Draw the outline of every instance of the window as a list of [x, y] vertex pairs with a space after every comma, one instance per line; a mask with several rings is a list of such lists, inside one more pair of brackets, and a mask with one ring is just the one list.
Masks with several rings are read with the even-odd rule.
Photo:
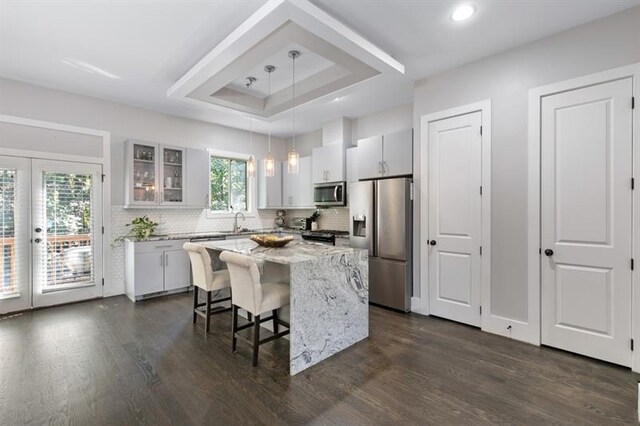
[[241, 159], [224, 157], [212, 155], [210, 158], [210, 210], [214, 212], [244, 211], [248, 211], [247, 161]]

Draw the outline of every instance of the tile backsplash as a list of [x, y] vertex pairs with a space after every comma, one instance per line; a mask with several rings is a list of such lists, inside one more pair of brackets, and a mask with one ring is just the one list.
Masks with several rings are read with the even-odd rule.
[[[319, 229], [325, 229], [345, 231], [349, 231], [349, 209], [345, 206], [340, 208], [335, 208], [319, 209], [320, 215], [318, 219]], [[315, 210], [310, 209], [308, 210], [292, 210], [287, 212], [287, 217], [308, 217], [312, 215]]]
[[[232, 230], [234, 218], [208, 218], [205, 210], [189, 209], [163, 210], [125, 209], [121, 206], [111, 206], [111, 221], [112, 227], [110, 241], [112, 241], [118, 236], [126, 234], [128, 230], [126, 224], [136, 217], [147, 215], [150, 219], [159, 223], [156, 233], [161, 234], [190, 233], [200, 233], [220, 231], [224, 232]], [[327, 229], [349, 231], [349, 208], [331, 208], [329, 209], [320, 209], [320, 216], [318, 220], [320, 229]], [[124, 250], [122, 244], [117, 244], [112, 248], [111, 270], [112, 288], [124, 288]], [[247, 217], [245, 221], [240, 222], [241, 226], [252, 229], [273, 228], [276, 210], [261, 210], [253, 217]], [[286, 218], [299, 217], [309, 217], [314, 212], [313, 208], [308, 210], [288, 210]]]

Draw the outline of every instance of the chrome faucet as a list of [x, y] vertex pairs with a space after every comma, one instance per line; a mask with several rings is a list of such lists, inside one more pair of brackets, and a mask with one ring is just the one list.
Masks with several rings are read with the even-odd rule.
[[246, 221], [246, 219], [243, 213], [239, 211], [235, 213], [234, 220], [234, 225], [233, 232], [236, 233], [240, 232], [240, 228], [238, 225], [238, 215], [240, 215], [241, 216], [243, 221]]

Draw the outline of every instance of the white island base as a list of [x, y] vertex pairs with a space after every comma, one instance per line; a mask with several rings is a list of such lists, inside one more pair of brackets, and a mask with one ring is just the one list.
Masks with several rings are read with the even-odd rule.
[[367, 337], [369, 333], [368, 308], [368, 252], [364, 250], [302, 242], [293, 242], [283, 248], [264, 248], [249, 240], [232, 240], [201, 243], [217, 254], [213, 256], [215, 261], [220, 252], [226, 250], [237, 252], [252, 256], [261, 266], [264, 282], [274, 279], [291, 284], [289, 313], [290, 333], [290, 374], [294, 375]]

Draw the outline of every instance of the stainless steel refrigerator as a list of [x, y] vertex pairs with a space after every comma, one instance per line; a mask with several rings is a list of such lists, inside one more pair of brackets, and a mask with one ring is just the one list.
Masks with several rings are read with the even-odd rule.
[[410, 310], [410, 301], [412, 293], [412, 201], [411, 192], [412, 180], [407, 178], [388, 179], [356, 182], [350, 184], [348, 189], [350, 212], [351, 247], [369, 249], [369, 299], [371, 303], [407, 312]]

